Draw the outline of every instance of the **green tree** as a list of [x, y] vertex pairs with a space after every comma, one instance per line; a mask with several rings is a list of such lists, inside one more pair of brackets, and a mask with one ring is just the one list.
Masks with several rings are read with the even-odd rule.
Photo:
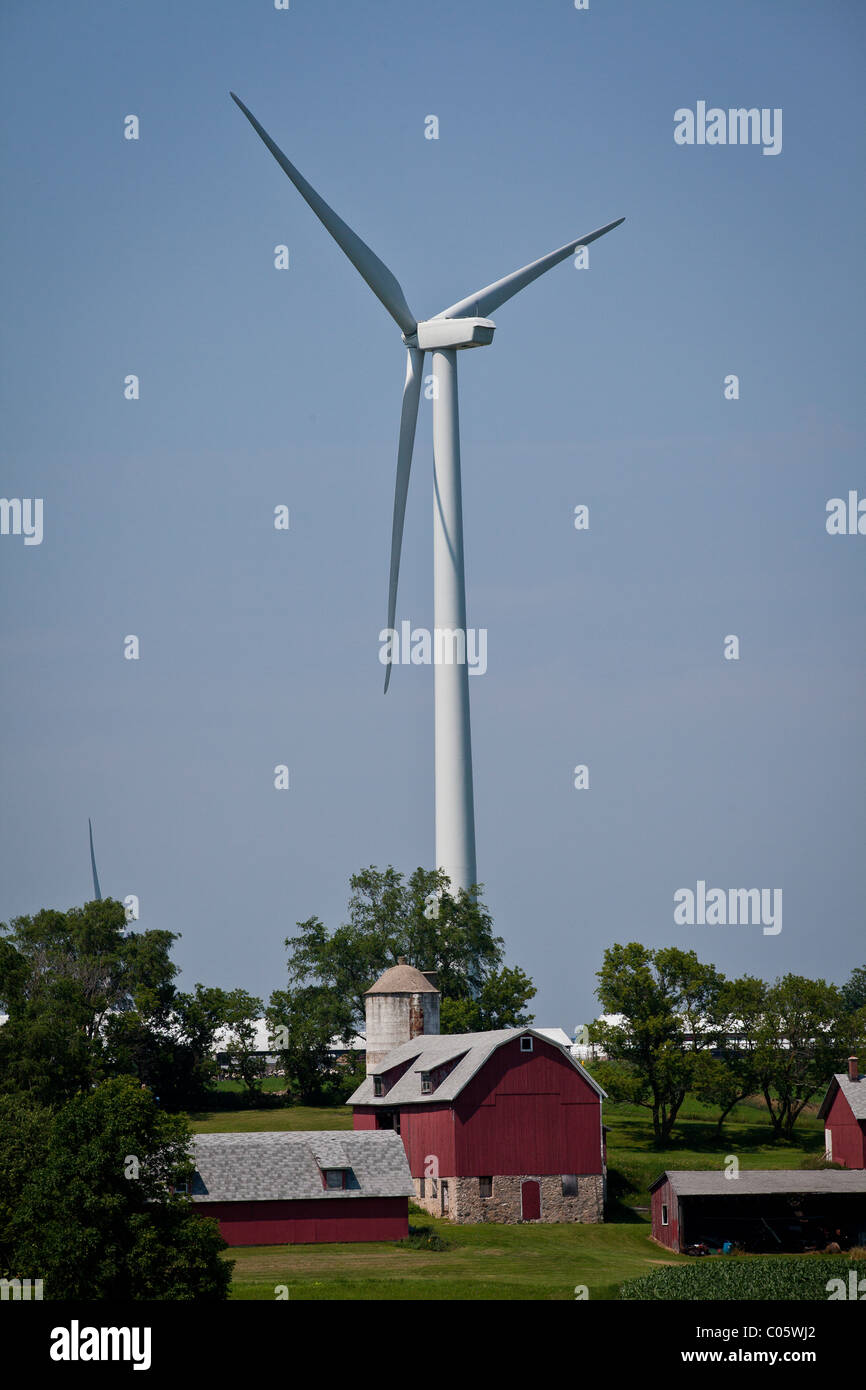
[[263, 1014], [263, 1001], [242, 989], [238, 988], [231, 991], [217, 991], [220, 997], [219, 1006], [225, 1045], [221, 1050], [227, 1052], [229, 1072], [243, 1082], [250, 1094], [257, 1094], [261, 1089], [261, 1082], [266, 1070], [266, 1058], [257, 1054], [256, 1022]]
[[34, 1171], [42, 1162], [48, 1150], [53, 1116], [51, 1110], [41, 1105], [26, 1094], [16, 1095], [0, 1095], [0, 1196], [0, 1272], [5, 1273], [15, 1267], [12, 1221], [16, 1215], [21, 1193]]
[[504, 942], [493, 933], [492, 920], [478, 892], [452, 892], [446, 873], [417, 868], [408, 879], [390, 865], [384, 872], [372, 866], [351, 877], [347, 921], [330, 932], [317, 916], [298, 923], [298, 934], [288, 939], [288, 988], [273, 994], [267, 1015], [272, 1025], [286, 1029], [285, 1065], [301, 1095], [310, 1095], [328, 1079], [330, 1041], [336, 1036], [347, 1043], [365, 1024], [365, 993], [374, 981], [401, 956], [420, 969], [437, 971], [443, 1033], [518, 1026], [533, 1021], [525, 1007], [536, 992], [531, 981], [520, 968], [504, 966]]
[[761, 1019], [756, 1031], [755, 1062], [773, 1131], [778, 1137], [789, 1138], [800, 1115], [807, 1104], [826, 1088], [831, 1075], [842, 1068], [861, 1031], [858, 1014], [847, 1013], [842, 991], [826, 981], [787, 974], [768, 989]]
[[843, 1006], [846, 1012], [853, 1013], [866, 1009], [866, 965], [853, 969], [850, 978], [841, 988]]
[[683, 1102], [698, 1072], [706, 1077], [706, 1060], [699, 1055], [713, 1041], [705, 1023], [715, 1014], [723, 977], [713, 967], [701, 964], [695, 952], [668, 947], [653, 951], [635, 942], [606, 949], [596, 994], [606, 1013], [621, 1016], [618, 1022], [597, 1021], [590, 1025], [590, 1040], [602, 1045], [609, 1058], [596, 1069], [597, 1078], [614, 1100], [624, 1100], [650, 1110], [656, 1142], [668, 1140]]
[[534, 985], [520, 968], [503, 967], [487, 976], [475, 997], [443, 998], [440, 1008], [440, 1031], [448, 1034], [474, 1032], [523, 1026], [533, 1020], [526, 1012], [525, 1007], [536, 992]]
[[724, 983], [719, 990], [709, 1019], [713, 1049], [713, 1056], [704, 1055], [696, 1066], [693, 1082], [694, 1094], [704, 1103], [720, 1107], [717, 1128], [720, 1136], [726, 1118], [736, 1104], [761, 1090], [761, 1086], [756, 1057], [758, 1029], [763, 1018], [767, 991], [765, 983], [757, 977], [747, 975]]
[[349, 1007], [330, 989], [314, 984], [273, 992], [265, 1015], [280, 1056], [282, 1070], [292, 1099], [301, 1104], [340, 1103], [351, 1090], [352, 1071], [335, 1067], [331, 1051], [332, 1039], [342, 1037], [348, 1042], [353, 1032]]
[[247, 1009], [261, 1008], [261, 1002], [241, 990], [228, 991], [196, 985], [194, 994], [177, 991], [173, 980], [178, 971], [169, 954], [177, 935], [167, 931], [127, 933], [125, 911], [121, 903], [107, 898], [62, 912], [49, 909], [0, 927], [0, 1005], [10, 1016], [0, 1033], [0, 1093], [24, 1092], [43, 1104], [55, 1105], [113, 1075], [132, 1074], [151, 1088], [164, 1106], [177, 1109], [202, 1103], [215, 1078], [214, 1036], [223, 1024], [239, 1030], [232, 1036], [241, 1073], [254, 1088], [259, 1061], [253, 1057], [249, 1027], [240, 1016]]
[[110, 1016], [134, 1009], [140, 997], [162, 1004], [172, 996], [175, 970], [169, 955], [173, 933], [156, 931], [125, 936], [125, 911], [121, 903], [108, 899], [65, 911], [47, 910], [0, 925], [0, 1004], [10, 1016], [0, 1035], [0, 1090], [25, 1091], [46, 1104], [60, 1100], [96, 1083], [106, 1073], [105, 1030]]
[[204, 1104], [217, 1078], [218, 1067], [215, 1056], [216, 1034], [225, 1021], [225, 991], [198, 983], [193, 993], [175, 992], [167, 1002], [148, 996], [140, 996], [136, 1007], [109, 1016], [105, 1029], [106, 1067], [112, 1074], [132, 1074], [149, 1087], [162, 1105], [169, 1110], [188, 1109]]
[[[175, 1300], [218, 1301], [226, 1299], [233, 1267], [220, 1256], [226, 1245], [215, 1222], [199, 1217], [189, 1199], [173, 1192], [172, 1187], [192, 1175], [187, 1118], [164, 1114], [147, 1089], [129, 1076], [107, 1080], [88, 1093], [75, 1096], [52, 1115], [23, 1097], [0, 1099], [0, 1169], [12, 1177], [0, 1211], [0, 1255], [3, 1277], [43, 1277], [47, 1298], [70, 1300]], [[27, 1106], [26, 1128], [30, 1163], [24, 1163], [19, 1125]]]

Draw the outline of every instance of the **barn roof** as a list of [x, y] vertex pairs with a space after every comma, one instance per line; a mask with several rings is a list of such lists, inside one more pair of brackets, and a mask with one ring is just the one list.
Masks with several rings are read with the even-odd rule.
[[655, 1190], [666, 1178], [669, 1182], [675, 1196], [736, 1196], [786, 1194], [866, 1194], [866, 1170], [753, 1170], [745, 1171], [741, 1169], [736, 1179], [728, 1179], [722, 1170], [666, 1170], [650, 1186], [650, 1191]]
[[[420, 1035], [396, 1047], [377, 1063], [368, 1067], [368, 1075], [346, 1103], [390, 1108], [401, 1103], [437, 1103], [454, 1100], [473, 1077], [500, 1046], [521, 1036], [531, 1035], [557, 1048], [602, 1099], [606, 1094], [568, 1050], [538, 1029], [524, 1027], [464, 1034], [430, 1034]], [[404, 1063], [412, 1064], [383, 1097], [375, 1097], [373, 1078]], [[458, 1058], [457, 1064], [440, 1085], [427, 1095], [421, 1093], [421, 1073], [429, 1073]]]
[[856, 1081], [851, 1081], [846, 1073], [840, 1073], [833, 1076], [826, 1095], [819, 1109], [818, 1114], [820, 1118], [825, 1118], [836, 1094], [836, 1089], [841, 1090], [850, 1107], [855, 1118], [859, 1120], [866, 1120], [866, 1078], [861, 1077]]
[[[414, 1189], [402, 1140], [394, 1131], [299, 1131], [201, 1134], [194, 1136], [192, 1155], [197, 1170], [190, 1190], [193, 1202], [217, 1202], [302, 1199], [343, 1200], [355, 1198], [414, 1196]], [[322, 1177], [323, 1168], [349, 1168], [346, 1189], [325, 1189]]]

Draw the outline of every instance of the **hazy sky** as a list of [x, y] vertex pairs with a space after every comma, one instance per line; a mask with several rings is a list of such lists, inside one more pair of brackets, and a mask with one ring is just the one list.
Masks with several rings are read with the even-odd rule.
[[[441, 0], [293, 0], [287, 12], [267, 0], [65, 4], [7, 0], [0, 22], [4, 102], [3, 497], [44, 500], [42, 544], [1, 535], [3, 772], [0, 919], [91, 896], [86, 817], [92, 816], [103, 894], [140, 897], [140, 926], [180, 931], [181, 984], [242, 985], [265, 996], [285, 982], [285, 937], [308, 915], [341, 921], [351, 872], [372, 863], [409, 870], [433, 860], [432, 669], [399, 666], [385, 698], [380, 665], [404, 351], [398, 329], [286, 179], [227, 94], [234, 89], [313, 184], [393, 269], [417, 315], [428, 315], [569, 239], [625, 215], [580, 271], [568, 260], [496, 312], [493, 348], [460, 355], [469, 624], [488, 630], [488, 670], [471, 681], [479, 876], [509, 956], [537, 981], [536, 1021], [570, 1028], [597, 1012], [594, 975], [612, 941], [689, 946], [727, 972], [806, 973], [842, 981], [864, 958], [864, 535], [828, 535], [827, 500], [866, 492], [863, 446], [863, 71], [866, 12], [860, 0], [594, 1]], [[422, 399], [397, 617], [432, 627], [431, 405]], [[675, 925], [673, 894], [702, 880], [710, 887], [783, 889], [783, 927]], [[698, 106], [782, 110], [782, 146], [675, 144], [674, 111]], [[276, 505], [290, 507], [290, 530], [273, 529]], [[275, 765], [290, 767], [290, 790], [274, 789]], [[128, 374], [140, 377], [140, 400], [123, 398]], [[573, 788], [575, 765], [589, 766], [589, 789]], [[589, 506], [589, 530], [574, 529], [576, 505]], [[124, 659], [126, 636], [139, 637], [140, 660]], [[724, 659], [726, 636], [739, 637], [740, 660]], [[140, 139], [123, 138], [129, 114], [140, 118]], [[724, 397], [727, 375], [739, 376], [739, 400]], [[289, 246], [289, 269], [273, 266], [278, 244]]]

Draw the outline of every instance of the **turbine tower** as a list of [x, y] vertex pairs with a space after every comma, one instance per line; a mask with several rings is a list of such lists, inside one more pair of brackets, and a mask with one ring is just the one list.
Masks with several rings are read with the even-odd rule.
[[[408, 352], [399, 435], [392, 536], [387, 629], [393, 633], [403, 528], [425, 353], [432, 352], [433, 379], [434, 525], [434, 636], [438, 644], [434, 651], [436, 865], [450, 876], [452, 891], [467, 890], [477, 881], [469, 700], [457, 374], [457, 352], [490, 344], [496, 326], [487, 316], [539, 276], [622, 223], [623, 217], [566, 244], [461, 300], [427, 320], [417, 321], [394, 274], [305, 180], [234, 92], [231, 96], [304, 199], [399, 326]], [[457, 653], [458, 660], [443, 660], [445, 636]], [[391, 674], [390, 653], [384, 685], [387, 692]]]

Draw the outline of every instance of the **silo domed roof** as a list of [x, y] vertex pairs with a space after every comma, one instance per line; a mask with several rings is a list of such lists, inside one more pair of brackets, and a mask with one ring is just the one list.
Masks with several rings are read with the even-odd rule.
[[397, 965], [386, 970], [365, 994], [421, 993], [425, 992], [440, 993], [424, 974], [413, 966], [407, 964], [404, 957], [399, 957]]

